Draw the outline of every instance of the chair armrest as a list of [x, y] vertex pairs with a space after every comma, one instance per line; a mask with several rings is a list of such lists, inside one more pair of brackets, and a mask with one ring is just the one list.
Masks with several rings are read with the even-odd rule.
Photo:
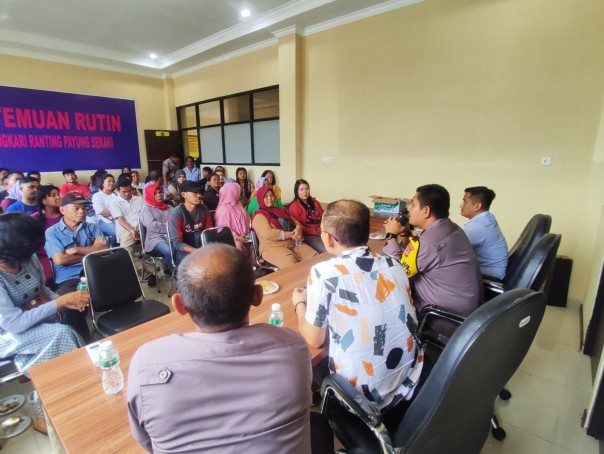
[[437, 348], [442, 351], [446, 346], [450, 338], [441, 334], [437, 333], [436, 331], [430, 330], [425, 330], [417, 334], [423, 346], [424, 345], [429, 344], [433, 345]]
[[492, 276], [484, 275], [482, 275], [483, 282], [484, 281], [491, 281], [497, 283], [502, 283], [502, 279], [497, 278]]
[[483, 276], [483, 284], [485, 299], [487, 301], [493, 298], [498, 295], [502, 294], [506, 289], [503, 283], [499, 281], [495, 280], [485, 279]]
[[429, 317], [436, 317], [444, 319], [450, 321], [459, 325], [465, 321], [466, 316], [450, 311], [443, 309], [433, 305], [426, 305], [418, 312], [419, 328], [418, 332], [421, 333], [424, 331], [424, 327]]
[[325, 410], [328, 400], [328, 394], [331, 392], [369, 426], [374, 427], [382, 423], [382, 415], [377, 405], [370, 401], [354, 387], [350, 383], [345, 377], [337, 374], [330, 374], [324, 378], [321, 388], [321, 393], [323, 397], [322, 404], [322, 413], [325, 414]]

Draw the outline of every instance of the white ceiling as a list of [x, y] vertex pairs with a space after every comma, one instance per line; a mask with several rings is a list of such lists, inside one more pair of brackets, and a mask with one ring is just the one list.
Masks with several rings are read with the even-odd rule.
[[[29, 57], [157, 77], [174, 76], [275, 43], [278, 36], [293, 31], [305, 35], [412, 4], [424, 0], [95, 0], [0, 0], [0, 53]], [[244, 8], [250, 9], [252, 15], [242, 19], [240, 12]], [[156, 60], [149, 58], [150, 53], [157, 54]]]

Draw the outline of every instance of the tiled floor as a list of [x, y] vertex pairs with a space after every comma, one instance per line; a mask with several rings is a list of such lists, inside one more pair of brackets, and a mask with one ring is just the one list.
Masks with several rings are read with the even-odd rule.
[[[586, 435], [579, 424], [584, 409], [588, 404], [591, 388], [590, 360], [579, 351], [579, 314], [577, 308], [564, 308], [548, 307], [536, 339], [527, 356], [508, 386], [513, 395], [512, 399], [506, 402], [497, 400], [496, 411], [502, 425], [507, 432], [507, 437], [502, 443], [489, 436], [482, 453], [487, 454], [569, 454], [598, 454], [598, 441]], [[2, 454], [45, 454], [53, 452], [49, 439], [30, 428], [26, 433], [5, 443]], [[0, 398], [17, 393], [27, 395], [31, 390], [31, 384], [20, 384], [15, 381], [0, 386]], [[146, 296], [166, 303], [170, 300], [167, 296], [168, 280], [161, 294], [154, 289], [145, 288]], [[32, 409], [27, 403], [19, 414], [32, 414]]]

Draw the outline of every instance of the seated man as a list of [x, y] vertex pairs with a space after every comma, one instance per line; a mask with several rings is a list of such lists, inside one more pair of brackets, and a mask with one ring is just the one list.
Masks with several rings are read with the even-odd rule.
[[199, 328], [199, 332], [176, 334], [155, 340], [141, 346], [131, 359], [127, 390], [130, 425], [134, 437], [148, 452], [195, 452], [214, 453], [235, 452], [310, 453], [309, 420], [310, 392], [310, 353], [303, 339], [294, 331], [265, 324], [249, 325], [249, 307], [260, 305], [263, 297], [262, 287], [254, 284], [253, 270], [247, 256], [236, 248], [224, 245], [211, 245], [189, 255], [181, 264], [178, 275], [180, 293], [171, 296], [175, 311], [183, 315], [189, 314]]
[[508, 258], [508, 249], [506, 241], [494, 215], [489, 210], [492, 202], [496, 195], [494, 191], [483, 186], [465, 188], [463, 200], [460, 206], [462, 215], [470, 220], [462, 227], [473, 247], [480, 266], [481, 274], [498, 279], [503, 279], [506, 273]]
[[71, 192], [77, 192], [81, 194], [85, 197], [88, 197], [90, 194], [90, 189], [87, 185], [79, 184], [77, 175], [73, 169], [64, 169], [62, 173], [66, 182], [61, 186], [59, 191], [61, 198]]
[[201, 187], [198, 183], [186, 181], [180, 186], [181, 192], [181, 196], [184, 202], [173, 210], [170, 216], [169, 237], [174, 253], [174, 261], [176, 266], [190, 253], [201, 246], [201, 232], [204, 230], [213, 226], [211, 216], [208, 209], [203, 203], [203, 199]]
[[370, 400], [376, 403], [385, 415], [396, 414], [412, 396], [423, 367], [423, 352], [416, 340], [417, 318], [410, 297], [409, 283], [402, 266], [390, 257], [372, 253], [368, 247], [370, 211], [363, 203], [351, 200], [341, 200], [328, 204], [321, 222], [322, 239], [327, 252], [337, 257], [313, 266], [308, 279], [307, 289], [295, 288], [292, 299], [298, 317], [299, 331], [311, 346], [320, 347], [325, 341], [329, 329], [329, 369], [345, 377]]
[[[467, 316], [483, 302], [483, 286], [479, 265], [471, 245], [463, 230], [449, 219], [450, 196], [447, 190], [440, 185], [430, 184], [418, 187], [409, 207], [409, 223], [422, 229], [418, 239], [403, 238], [404, 252], [396, 237], [400, 234], [408, 234], [408, 225], [404, 227], [393, 217], [384, 224], [387, 233], [387, 243], [384, 247], [383, 252], [400, 259], [410, 279], [413, 299], [416, 308], [420, 310], [427, 305], [434, 305]], [[452, 323], [441, 320], [435, 320], [430, 322], [433, 330], [445, 335], [450, 335], [456, 329]]]
[[198, 182], [200, 179], [200, 169], [194, 166], [194, 158], [188, 155], [185, 159], [185, 167], [182, 169], [185, 173], [187, 181], [191, 181]]
[[[83, 271], [82, 260], [86, 254], [108, 248], [101, 232], [96, 224], [85, 223], [86, 211], [86, 205], [90, 203], [82, 194], [72, 192], [61, 198], [61, 205], [59, 209], [63, 217], [61, 221], [46, 230], [46, 240], [45, 249], [54, 264], [55, 276], [55, 282], [57, 286], [57, 292], [60, 296], [75, 290]], [[78, 319], [70, 323], [88, 343], [90, 337], [86, 320], [78, 315], [77, 311], [73, 311], [68, 314]]]
[[28, 176], [19, 180], [16, 184], [20, 185], [21, 193], [21, 199], [12, 204], [8, 207], [7, 212], [23, 212], [31, 214], [35, 213], [39, 211], [39, 207], [36, 201], [36, 193], [39, 186], [39, 182], [36, 178]]
[[121, 247], [131, 250], [136, 241], [140, 240], [140, 235], [138, 222], [140, 213], [144, 203], [142, 197], [133, 195], [132, 182], [130, 178], [120, 176], [116, 184], [118, 192], [118, 196], [112, 200], [110, 210], [112, 215], [116, 220], [116, 232], [117, 240]]

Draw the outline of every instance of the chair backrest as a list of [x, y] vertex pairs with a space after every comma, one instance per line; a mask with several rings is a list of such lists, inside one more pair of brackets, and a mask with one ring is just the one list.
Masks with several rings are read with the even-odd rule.
[[91, 300], [91, 307], [93, 312], [104, 312], [125, 304], [133, 302], [144, 296], [132, 258], [126, 249], [118, 247], [87, 254], [83, 260], [83, 267], [88, 283]]
[[169, 220], [166, 224], [166, 232], [167, 240], [169, 247], [171, 259], [174, 266], [175, 268], [176, 266], [175, 253], [171, 239], [170, 232], [170, 222]]
[[520, 288], [528, 288], [537, 291], [541, 289], [546, 279], [550, 274], [553, 268], [555, 261], [557, 252], [561, 241], [561, 235], [548, 233], [540, 238], [531, 249], [529, 253], [524, 256], [523, 259], [509, 277], [506, 276], [506, 280], [505, 284], [507, 289]]
[[534, 338], [545, 311], [546, 299], [544, 295], [527, 289], [515, 289], [498, 296], [474, 311], [452, 336], [420, 391], [410, 406], [393, 437], [394, 444], [407, 454], [426, 454], [447, 452], [470, 454], [480, 452], [489, 433], [490, 423], [494, 402], [498, 394], [517, 369], [525, 356]]
[[143, 253], [146, 253], [145, 246], [145, 241], [147, 232], [147, 228], [143, 223], [139, 217], [139, 219], [138, 223], [140, 236], [141, 245], [141, 249]]
[[527, 224], [516, 242], [509, 252], [508, 257], [508, 263], [504, 283], [506, 282], [509, 275], [511, 275], [526, 255], [543, 235], [549, 233], [552, 221], [551, 216], [543, 214], [535, 214]]
[[229, 245], [235, 247], [235, 241], [232, 233], [229, 227], [223, 225], [215, 227], [206, 229], [202, 232], [201, 237], [202, 246], [213, 243], [221, 243]]

